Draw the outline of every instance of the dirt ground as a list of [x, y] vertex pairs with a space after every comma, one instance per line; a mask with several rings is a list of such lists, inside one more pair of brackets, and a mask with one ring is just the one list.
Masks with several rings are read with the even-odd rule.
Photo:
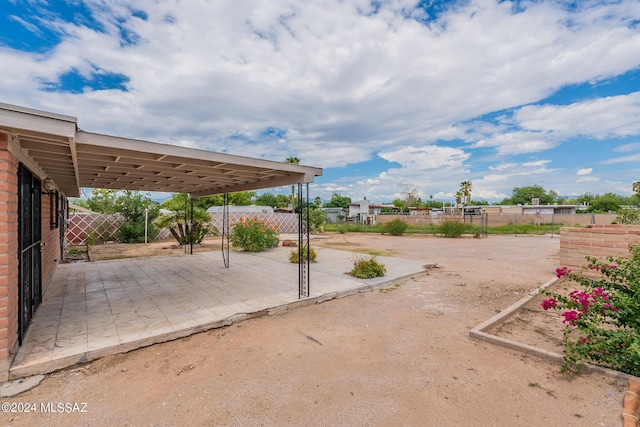
[[[412, 278], [399, 285], [236, 324], [229, 327], [103, 359], [49, 375], [38, 387], [5, 401], [37, 403], [38, 413], [0, 413], [0, 425], [19, 426], [218, 426], [343, 425], [374, 426], [620, 426], [625, 382], [595, 373], [569, 378], [559, 373], [559, 365], [469, 338], [469, 330], [554, 276], [560, 240], [549, 236], [492, 236], [482, 239], [448, 239], [429, 236], [390, 236], [355, 234], [332, 234], [329, 238], [314, 240], [312, 245], [437, 262], [438, 266], [426, 275]], [[522, 318], [504, 327], [500, 333], [531, 343], [539, 341], [553, 350], [555, 337], [542, 326]], [[83, 413], [41, 413], [42, 402], [87, 404]]]

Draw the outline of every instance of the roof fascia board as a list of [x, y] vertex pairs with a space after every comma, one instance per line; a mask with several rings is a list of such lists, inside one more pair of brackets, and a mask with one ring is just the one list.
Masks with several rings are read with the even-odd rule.
[[221, 163], [225, 163], [269, 169], [275, 169], [297, 173], [310, 174], [314, 176], [322, 176], [322, 169], [306, 166], [253, 158], [209, 151], [153, 142], [104, 135], [82, 131], [76, 133], [76, 143], [80, 146], [83, 144], [137, 151], [157, 154], [160, 155], [181, 157], [198, 159]]
[[22, 113], [49, 118], [77, 123], [77, 118], [72, 116], [63, 115], [61, 114], [48, 112], [41, 110], [33, 109], [15, 105], [3, 103], [0, 103], [0, 109], [12, 111]]
[[52, 114], [47, 116], [38, 112], [34, 113], [3, 108], [5, 104], [0, 104], [0, 128], [6, 128], [15, 129], [15, 133], [21, 133], [21, 131], [30, 131], [70, 138], [75, 137], [76, 131], [76, 120], [72, 118]]

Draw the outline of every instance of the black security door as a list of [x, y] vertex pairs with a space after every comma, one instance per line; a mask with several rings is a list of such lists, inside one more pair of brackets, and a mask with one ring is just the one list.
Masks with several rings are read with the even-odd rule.
[[30, 322], [41, 301], [41, 184], [40, 180], [30, 172], [27, 168], [20, 164], [18, 175], [19, 217], [19, 341], [21, 345]]

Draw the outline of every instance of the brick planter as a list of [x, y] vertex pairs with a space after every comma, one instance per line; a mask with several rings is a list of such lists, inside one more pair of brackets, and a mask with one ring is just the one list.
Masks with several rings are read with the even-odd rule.
[[629, 225], [608, 224], [610, 225], [591, 225], [584, 228], [565, 227], [560, 230], [560, 251], [559, 258], [561, 266], [566, 266], [576, 271], [588, 265], [586, 257], [591, 256], [605, 261], [610, 256], [624, 258], [629, 256], [629, 245], [640, 244], [640, 226]]

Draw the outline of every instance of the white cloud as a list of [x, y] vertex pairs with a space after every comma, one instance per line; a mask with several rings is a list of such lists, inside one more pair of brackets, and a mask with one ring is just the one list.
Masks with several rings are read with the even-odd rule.
[[593, 169], [591, 168], [582, 168], [584, 169], [580, 169], [575, 173], [578, 175], [588, 175], [592, 173], [593, 171]]
[[611, 151], [618, 152], [623, 152], [640, 151], [640, 142], [636, 142], [634, 143], [623, 144], [621, 145], [616, 147]]
[[525, 154], [538, 152], [547, 150], [558, 145], [553, 140], [545, 139], [543, 134], [531, 132], [510, 132], [508, 133], [496, 134], [489, 138], [480, 140], [472, 146], [476, 148], [483, 147], [496, 147], [497, 154], [504, 155]]
[[596, 177], [584, 176], [577, 179], [577, 182], [583, 182], [581, 183], [590, 182], [597, 182], [601, 181]]
[[603, 98], [561, 106], [555, 105], [527, 106], [520, 109], [514, 114], [514, 118], [522, 128], [534, 131], [552, 132], [566, 138], [581, 135], [602, 139], [613, 136], [618, 137], [623, 137], [640, 133], [640, 123], [637, 118], [640, 114], [640, 92], [635, 92], [630, 94]]
[[640, 153], [632, 155], [617, 157], [605, 160], [601, 162], [600, 163], [608, 165], [615, 164], [635, 162], [640, 162]]
[[[129, 4], [88, 0], [104, 31], [47, 16], [46, 25], [59, 31], [63, 42], [47, 53], [25, 53], [0, 46], [0, 91], [5, 102], [78, 116], [80, 126], [87, 130], [279, 160], [295, 154], [306, 164], [327, 168], [359, 163], [379, 156], [403, 165], [382, 175], [366, 189], [388, 197], [399, 192], [406, 183], [422, 182], [421, 191], [450, 193], [463, 179], [481, 177], [483, 172], [473, 169], [475, 151], [442, 145], [442, 140], [462, 139], [477, 149], [491, 147], [500, 158], [499, 165], [482, 179], [497, 185], [477, 190], [501, 195], [513, 187], [510, 177], [525, 177], [525, 170], [517, 174], [510, 165], [523, 165], [520, 156], [550, 150], [572, 135], [617, 136], [640, 134], [640, 92], [561, 106], [523, 106], [496, 126], [477, 119], [484, 114], [537, 102], [564, 86], [591, 81], [596, 83], [640, 66], [640, 31], [631, 23], [640, 16], [640, 3], [631, 0], [600, 4], [584, 2], [570, 12], [559, 1], [522, 2], [523, 11], [514, 14], [511, 2], [472, 0], [458, 4], [427, 25], [407, 17], [418, 1], [402, 0], [379, 2], [376, 14], [369, 0], [271, 0], [195, 2], [139, 0], [134, 7], [148, 15], [146, 21], [132, 15]], [[119, 73], [129, 78], [126, 94], [117, 90], [89, 91], [77, 94], [42, 91], [42, 81], [55, 82], [72, 69], [88, 78], [95, 72]], [[286, 131], [284, 137], [266, 138], [262, 132], [270, 126]], [[139, 43], [123, 46], [122, 29], [137, 36]], [[472, 130], [462, 123], [475, 119]], [[356, 185], [356, 179], [340, 188]]]

